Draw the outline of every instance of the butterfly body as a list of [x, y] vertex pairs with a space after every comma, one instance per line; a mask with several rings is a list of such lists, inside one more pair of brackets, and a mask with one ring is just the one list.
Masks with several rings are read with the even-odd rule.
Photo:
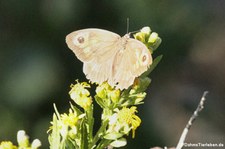
[[90, 81], [100, 84], [102, 83], [107, 80], [110, 85], [120, 89], [126, 89], [133, 84], [135, 78], [139, 76], [148, 69], [152, 62], [152, 58], [150, 53], [146, 46], [138, 40], [131, 38], [129, 34], [127, 34], [122, 37], [112, 32], [106, 30], [89, 28], [91, 29], [86, 29], [75, 31], [66, 36], [66, 42], [69, 48], [74, 52], [78, 59], [84, 63], [83, 70], [86, 76]]

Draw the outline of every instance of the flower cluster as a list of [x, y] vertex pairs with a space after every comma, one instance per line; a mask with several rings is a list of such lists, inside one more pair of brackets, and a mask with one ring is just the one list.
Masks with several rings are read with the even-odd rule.
[[73, 106], [71, 104], [71, 108], [69, 109], [69, 113], [59, 114], [59, 113], [55, 105], [54, 105], [56, 113], [53, 117], [53, 121], [51, 122], [52, 126], [50, 127], [49, 132], [52, 131], [49, 138], [50, 144], [51, 146], [49, 147], [54, 148], [63, 148], [68, 142], [65, 140], [79, 140], [74, 142], [76, 147], [80, 146], [81, 133], [80, 130], [81, 125], [83, 117], [85, 116], [85, 114], [81, 114], [81, 112]]
[[132, 128], [132, 136], [134, 139], [135, 133], [135, 131], [140, 124], [141, 123], [141, 119], [136, 115], [135, 114], [137, 111], [135, 106], [130, 107], [132, 108], [123, 107], [121, 110], [117, 109], [113, 110], [116, 112], [110, 117], [109, 126], [108, 132], [110, 133], [112, 132], [128, 134]]
[[[132, 137], [135, 138], [135, 130], [140, 126], [141, 120], [136, 114], [137, 112], [137, 107], [133, 105], [141, 104], [146, 94], [144, 91], [150, 83], [150, 80], [145, 78], [141, 78], [135, 81], [137, 82], [128, 90], [121, 91], [112, 87], [106, 82], [97, 86], [96, 89], [96, 94], [94, 98], [97, 103], [101, 106], [103, 110], [102, 115], [102, 125], [97, 133], [93, 137], [93, 107], [92, 98], [89, 91], [87, 90], [91, 85], [86, 82], [79, 83], [77, 80], [75, 85], [71, 85], [71, 89], [69, 93], [71, 98], [79, 107], [74, 106], [76, 105], [71, 104], [71, 108], [69, 109], [69, 113], [59, 114], [59, 113], [55, 106], [56, 113], [53, 118], [52, 125], [50, 128], [51, 133], [49, 141], [50, 139], [51, 149], [66, 146], [68, 143], [68, 139], [75, 148], [84, 148], [85, 144], [87, 144], [86, 147], [91, 149], [96, 146], [96, 148], [102, 148], [108, 145], [116, 147], [120, 147], [126, 145], [126, 140], [123, 135], [128, 135], [131, 130], [132, 132]], [[95, 144], [99, 142], [98, 146]]]
[[158, 47], [161, 43], [162, 40], [161, 39], [156, 32], [152, 32], [150, 28], [151, 27], [143, 27], [140, 32], [139, 32], [134, 35], [135, 39], [136, 39], [144, 43], [149, 49], [152, 54]]
[[71, 89], [69, 93], [72, 100], [81, 107], [85, 109], [89, 108], [92, 102], [92, 97], [91, 99], [89, 91], [85, 88], [90, 88], [90, 85], [87, 83], [86, 82], [80, 83], [77, 81], [77, 84], [73, 85], [72, 83], [71, 88]]
[[97, 86], [96, 90], [96, 94], [95, 98], [98, 104], [103, 108], [111, 108], [115, 107], [118, 103], [121, 95], [121, 91], [119, 89], [115, 89], [108, 84], [107, 82], [103, 82], [103, 83], [98, 86]]
[[19, 132], [18, 130], [17, 137], [18, 146], [14, 145], [13, 144], [12, 142], [8, 141], [2, 141], [0, 144], [0, 149], [38, 149], [41, 145], [41, 144], [40, 140], [36, 139], [32, 141], [32, 143], [29, 142], [29, 138], [26, 134], [24, 130], [20, 130]]

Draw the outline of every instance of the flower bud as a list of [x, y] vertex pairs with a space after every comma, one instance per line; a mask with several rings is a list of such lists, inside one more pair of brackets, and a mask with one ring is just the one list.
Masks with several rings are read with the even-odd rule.
[[137, 32], [139, 33], [134, 34], [135, 39], [136, 39], [144, 43], [145, 43], [145, 36], [146, 34], [142, 32]]
[[24, 130], [20, 130], [19, 132], [18, 130], [17, 137], [17, 141], [19, 145], [19, 147], [28, 147], [29, 145], [29, 138], [26, 134]]
[[41, 145], [41, 143], [39, 139], [35, 139], [35, 141], [34, 139], [31, 145], [31, 149], [38, 149]]
[[147, 27], [143, 27], [141, 30], [142, 33], [149, 35], [151, 31], [150, 27], [146, 26]]
[[77, 84], [73, 85], [71, 85], [71, 89], [69, 93], [72, 100], [74, 100], [74, 102], [86, 110], [92, 103], [92, 98], [90, 96], [90, 92], [85, 88], [90, 88], [90, 85], [86, 82], [79, 83], [77, 80]]
[[150, 36], [148, 40], [148, 43], [153, 43], [157, 40], [158, 36], [159, 35], [155, 32], [153, 32]]
[[110, 92], [110, 96], [113, 103], [117, 103], [120, 97], [120, 90], [114, 90]]

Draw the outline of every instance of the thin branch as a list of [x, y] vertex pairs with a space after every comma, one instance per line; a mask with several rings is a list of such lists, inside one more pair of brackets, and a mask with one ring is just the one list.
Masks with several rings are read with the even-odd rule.
[[208, 91], [204, 91], [204, 92], [201, 99], [199, 104], [198, 105], [197, 109], [196, 109], [191, 117], [188, 122], [182, 133], [182, 134], [178, 143], [176, 149], [181, 149], [183, 147], [184, 143], [185, 140], [189, 130], [191, 127], [193, 123], [197, 117], [199, 113], [203, 110], [204, 106], [204, 101], [205, 103], [206, 98], [205, 98], [208, 93]]

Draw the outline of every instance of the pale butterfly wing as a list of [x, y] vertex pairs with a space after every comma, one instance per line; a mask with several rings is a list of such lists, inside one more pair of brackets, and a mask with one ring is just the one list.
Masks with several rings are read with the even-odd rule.
[[146, 71], [152, 62], [152, 58], [150, 52], [144, 44], [137, 40], [131, 38], [127, 35], [121, 38], [118, 34], [104, 30], [100, 29], [83, 29], [70, 33], [66, 38], [66, 42], [68, 46], [83, 63], [83, 70], [87, 78], [93, 82], [96, 82], [100, 84], [106, 80], [111, 86], [115, 86], [116, 88], [125, 89], [132, 85], [135, 78], [139, 76]]
[[84, 30], [80, 30], [70, 33], [66, 38], [66, 42], [69, 48], [74, 52], [78, 59], [79, 59], [84, 63], [83, 67], [83, 71], [88, 79], [92, 81], [92, 82], [96, 82], [100, 84], [112, 77], [111, 76], [112, 72], [112, 67], [115, 54], [116, 56], [118, 42], [121, 38], [119, 35], [112, 32], [100, 29], [82, 29]]
[[147, 70], [152, 62], [152, 57], [147, 47], [141, 42], [137, 40], [131, 38], [127, 38], [125, 35], [123, 38], [123, 40], [127, 40], [125, 45], [124, 50], [120, 50], [117, 54], [115, 58], [114, 65], [116, 65], [117, 66], [113, 66], [116, 68], [114, 76], [114, 82], [117, 82], [117, 87], [121, 89], [126, 88], [128, 88], [134, 81], [136, 77], [140, 76], [143, 72], [147, 71]]
[[97, 61], [99, 60], [95, 59], [94, 60], [89, 62], [85, 62], [83, 66], [83, 70], [86, 75], [87, 76], [85, 77], [93, 82], [97, 82], [99, 84], [103, 83], [105, 81], [110, 79], [113, 71], [111, 68], [112, 68], [113, 64], [114, 57], [112, 56], [111, 58], [106, 61], [102, 63], [98, 63]]
[[66, 36], [66, 42], [69, 48], [74, 52], [78, 59], [79, 59], [83, 62], [86, 62], [94, 60], [92, 59], [96, 59], [101, 63], [105, 61], [109, 58], [114, 54], [116, 50], [115, 45], [120, 38], [121, 38], [119, 35], [112, 32], [100, 29], [85, 29], [81, 30], [75, 31]]

